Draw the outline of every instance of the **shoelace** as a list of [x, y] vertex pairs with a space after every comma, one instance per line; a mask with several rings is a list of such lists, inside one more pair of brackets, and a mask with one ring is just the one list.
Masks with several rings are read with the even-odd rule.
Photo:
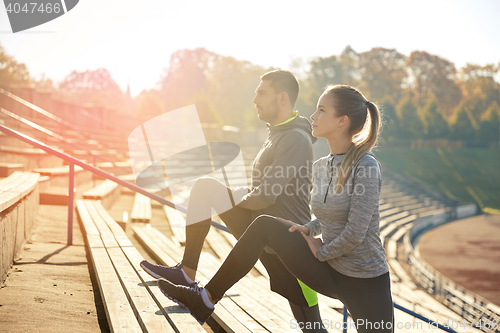
[[197, 284], [193, 287], [188, 287], [191, 289], [199, 295], [201, 295], [201, 291], [204, 289]]

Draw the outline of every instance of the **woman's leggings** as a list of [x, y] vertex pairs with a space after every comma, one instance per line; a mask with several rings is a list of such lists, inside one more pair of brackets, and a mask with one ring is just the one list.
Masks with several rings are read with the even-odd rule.
[[349, 311], [358, 332], [393, 332], [394, 318], [393, 304], [391, 294], [389, 273], [373, 278], [357, 278], [346, 276], [338, 272], [327, 263], [319, 261], [312, 253], [306, 241], [299, 232], [289, 232], [289, 225], [271, 216], [261, 215], [251, 224], [239, 240], [218, 271], [206, 286], [213, 299], [218, 301], [228, 289], [246, 275], [255, 264], [266, 245], [272, 248], [286, 267], [295, 277], [314, 290], [322, 294], [342, 301]]
[[[217, 212], [222, 220], [236, 238], [240, 238], [252, 221], [252, 211], [237, 206], [227, 210], [225, 204], [229, 199], [228, 188], [223, 184], [212, 178], [199, 178], [191, 191], [186, 218], [187, 222], [185, 251], [182, 261], [183, 265], [192, 269], [197, 269], [204, 241], [210, 229], [212, 208]], [[303, 333], [322, 333], [327, 331], [320, 328], [321, 320], [318, 305], [309, 306], [302, 289], [297, 280], [283, 265], [281, 261], [274, 255], [264, 252], [260, 258], [269, 274], [272, 290], [287, 298], [294, 316], [298, 323], [315, 327], [315, 329], [304, 329]], [[243, 189], [232, 193], [235, 198], [241, 197], [246, 194], [249, 190]]]

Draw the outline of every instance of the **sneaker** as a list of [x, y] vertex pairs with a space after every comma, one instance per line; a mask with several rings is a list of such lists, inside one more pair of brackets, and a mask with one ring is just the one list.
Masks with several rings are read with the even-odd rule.
[[197, 282], [188, 282], [186, 279], [182, 270], [182, 264], [180, 263], [172, 267], [169, 267], [157, 265], [151, 263], [144, 259], [140, 264], [140, 265], [148, 274], [157, 279], [165, 279], [177, 285], [190, 286], [194, 286]]
[[[158, 283], [159, 288], [166, 297], [188, 310], [193, 317], [201, 324], [202, 326], [214, 311], [214, 307], [207, 306], [204, 301], [201, 293], [206, 291], [196, 283], [194, 287], [189, 287], [172, 284], [171, 282], [159, 278]], [[209, 303], [208, 296], [205, 297]]]

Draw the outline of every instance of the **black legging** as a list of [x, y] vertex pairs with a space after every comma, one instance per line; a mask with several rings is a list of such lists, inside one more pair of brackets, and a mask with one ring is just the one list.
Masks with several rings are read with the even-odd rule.
[[[212, 207], [238, 240], [252, 222], [252, 211], [237, 206], [227, 210], [225, 203], [228, 198], [228, 188], [223, 184], [212, 178], [200, 178], [196, 182], [191, 191], [187, 214], [186, 241], [184, 255], [182, 261], [183, 265], [192, 269], [197, 269], [204, 241], [210, 229], [211, 223], [211, 213]], [[309, 306], [300, 286], [297, 280], [286, 268], [276, 255], [263, 252], [260, 256], [261, 261], [267, 270], [270, 277], [271, 289], [284, 297], [288, 300], [294, 316], [298, 323], [313, 325], [319, 327], [321, 320], [318, 305]], [[304, 329], [303, 333], [323, 333], [327, 330], [317, 328], [312, 330]]]
[[393, 332], [394, 316], [390, 285], [389, 273], [373, 278], [354, 278], [339, 273], [326, 262], [319, 261], [312, 253], [306, 241], [299, 232], [289, 232], [289, 225], [271, 216], [264, 215], [257, 218], [248, 228], [239, 240], [218, 271], [206, 286], [213, 299], [218, 301], [228, 289], [246, 275], [253, 266], [266, 246], [273, 249], [286, 267], [293, 275], [315, 291], [330, 297], [339, 299], [348, 309], [359, 332]]

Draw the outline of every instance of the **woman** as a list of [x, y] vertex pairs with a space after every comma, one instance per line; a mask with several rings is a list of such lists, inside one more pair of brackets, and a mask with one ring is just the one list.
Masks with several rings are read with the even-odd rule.
[[[376, 144], [380, 128], [380, 112], [376, 105], [369, 101], [355, 88], [343, 85], [328, 87], [319, 99], [316, 112], [312, 116], [313, 136], [327, 138], [331, 154], [318, 160], [313, 165], [313, 189], [311, 207], [317, 218], [305, 225], [265, 215], [258, 217], [247, 229], [216, 274], [204, 288], [178, 286], [161, 279], [157, 283], [165, 295], [187, 308], [200, 323], [205, 321], [213, 311], [214, 307], [228, 289], [249, 272], [266, 246], [274, 250], [289, 271], [310, 288], [327, 296], [341, 300], [348, 309], [359, 332], [393, 332], [393, 306], [390, 288], [389, 271], [379, 233], [379, 197], [381, 186], [381, 166], [370, 151]], [[313, 238], [321, 233], [323, 239]]]

